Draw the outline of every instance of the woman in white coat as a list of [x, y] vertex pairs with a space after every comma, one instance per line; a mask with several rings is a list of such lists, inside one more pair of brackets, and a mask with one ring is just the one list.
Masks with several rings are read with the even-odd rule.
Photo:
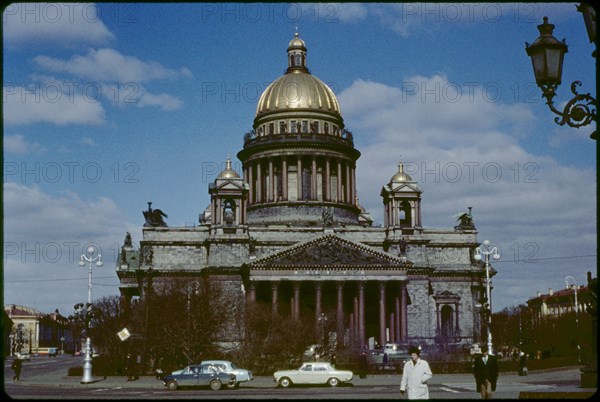
[[408, 399], [429, 399], [429, 395], [427, 381], [432, 378], [432, 373], [428, 364], [427, 361], [420, 359], [420, 349], [412, 346], [409, 350], [411, 359], [405, 363], [400, 387], [400, 391], [403, 396], [406, 391]]

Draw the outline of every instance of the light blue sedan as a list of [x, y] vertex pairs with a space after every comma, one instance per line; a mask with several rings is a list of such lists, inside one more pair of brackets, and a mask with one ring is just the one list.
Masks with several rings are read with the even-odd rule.
[[236, 378], [236, 383], [228, 386], [230, 388], [235, 388], [239, 387], [239, 384], [243, 382], [251, 381], [254, 379], [251, 371], [235, 366], [231, 361], [223, 360], [206, 360], [201, 362], [202, 365], [212, 365], [216, 367], [222, 371], [226, 373], [234, 374]]

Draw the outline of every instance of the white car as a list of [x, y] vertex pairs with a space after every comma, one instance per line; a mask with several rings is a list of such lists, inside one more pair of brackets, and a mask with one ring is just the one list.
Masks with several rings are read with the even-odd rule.
[[202, 365], [206, 364], [214, 366], [225, 373], [234, 374], [236, 378], [236, 383], [230, 386], [230, 388], [239, 387], [239, 384], [243, 382], [251, 381], [254, 379], [251, 371], [245, 369], [239, 368], [229, 361], [225, 360], [206, 360], [201, 362]]
[[308, 362], [303, 364], [299, 369], [278, 371], [273, 374], [275, 382], [280, 386], [286, 388], [295, 384], [327, 384], [332, 387], [336, 387], [341, 383], [351, 382], [354, 372], [346, 370], [338, 370], [332, 367], [330, 363], [322, 362]]

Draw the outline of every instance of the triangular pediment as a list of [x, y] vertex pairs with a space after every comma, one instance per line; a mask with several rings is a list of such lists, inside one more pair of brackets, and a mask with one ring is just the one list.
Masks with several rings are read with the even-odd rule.
[[247, 266], [251, 269], [261, 269], [328, 268], [365, 269], [398, 268], [409, 268], [413, 264], [397, 257], [377, 250], [366, 245], [348, 240], [332, 234], [328, 234], [312, 240], [289, 247], [274, 254], [254, 261]]
[[407, 183], [403, 183], [392, 189], [393, 192], [418, 192], [418, 193], [422, 192], [418, 185], [414, 184]]
[[235, 182], [231, 181], [227, 181], [223, 183], [218, 183], [216, 187], [219, 190], [238, 190], [238, 191], [243, 189], [243, 182], [241, 181]]

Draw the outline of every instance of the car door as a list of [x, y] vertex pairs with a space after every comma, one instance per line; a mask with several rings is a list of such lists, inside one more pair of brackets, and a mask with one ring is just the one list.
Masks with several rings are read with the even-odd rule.
[[312, 382], [312, 383], [317, 384], [323, 384], [327, 382], [329, 373], [327, 367], [323, 365], [316, 365], [313, 367]]
[[204, 364], [200, 366], [200, 372], [199, 381], [200, 385], [206, 385], [210, 384], [211, 380], [214, 378], [218, 378], [218, 370], [214, 365], [210, 364]]
[[294, 382], [306, 384], [311, 384], [313, 380], [312, 379], [313, 364], [306, 364], [299, 369], [298, 374], [298, 380]]
[[197, 386], [199, 383], [199, 366], [188, 366], [182, 373], [179, 381], [179, 385], [184, 386]]

